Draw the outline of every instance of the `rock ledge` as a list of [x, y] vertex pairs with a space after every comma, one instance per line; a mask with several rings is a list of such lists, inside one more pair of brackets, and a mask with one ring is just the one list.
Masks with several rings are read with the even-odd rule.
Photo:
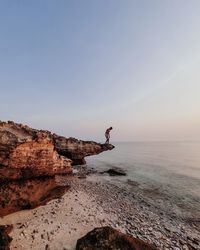
[[115, 147], [110, 144], [102, 144], [91, 141], [85, 141], [69, 138], [62, 137], [45, 130], [39, 130], [33, 129], [25, 125], [15, 123], [11, 121], [5, 122], [0, 122], [0, 181], [20, 179], [25, 179], [42, 176], [54, 176], [57, 174], [71, 174], [73, 165], [85, 164], [85, 157], [88, 156], [98, 154], [107, 150], [111, 150]]

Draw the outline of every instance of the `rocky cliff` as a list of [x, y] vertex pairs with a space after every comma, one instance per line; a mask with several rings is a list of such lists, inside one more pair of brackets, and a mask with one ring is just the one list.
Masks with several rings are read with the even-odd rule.
[[21, 210], [34, 208], [41, 205], [45, 205], [49, 201], [53, 199], [60, 198], [69, 189], [69, 185], [59, 185], [54, 177], [39, 177], [30, 179], [22, 180], [23, 179], [6, 182], [3, 182], [0, 186], [0, 218], [8, 214]]
[[101, 144], [90, 141], [83, 141], [72, 138], [67, 138], [53, 134], [51, 132], [43, 130], [37, 130], [21, 124], [17, 124], [9, 121], [10, 122], [0, 122], [0, 180], [19, 179], [24, 179], [41, 176], [53, 176], [56, 174], [68, 174], [72, 173], [72, 165], [77, 165], [86, 163], [84, 157], [92, 155], [98, 154], [104, 151], [113, 149], [115, 147], [110, 144]]

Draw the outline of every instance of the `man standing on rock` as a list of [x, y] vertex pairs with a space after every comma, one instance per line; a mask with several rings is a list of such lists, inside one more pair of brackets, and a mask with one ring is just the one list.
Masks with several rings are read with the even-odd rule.
[[109, 144], [110, 135], [110, 131], [114, 128], [111, 127], [107, 129], [105, 133], [106, 141], [107, 142], [104, 142]]

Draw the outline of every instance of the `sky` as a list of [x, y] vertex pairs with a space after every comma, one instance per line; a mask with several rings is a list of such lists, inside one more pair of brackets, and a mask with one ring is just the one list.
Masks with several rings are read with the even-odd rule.
[[23, 123], [35, 128], [48, 130], [69, 137], [74, 137], [85, 140], [104, 141], [104, 130], [110, 126], [114, 128], [111, 135], [111, 141], [151, 141], [174, 140], [200, 140], [200, 0], [123, 0], [83, 0], [17, 0], [1, 0], [0, 5], [0, 121], [12, 120], [19, 123]]

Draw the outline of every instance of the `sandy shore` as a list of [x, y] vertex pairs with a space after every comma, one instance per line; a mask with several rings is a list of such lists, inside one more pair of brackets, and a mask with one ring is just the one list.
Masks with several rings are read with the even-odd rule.
[[198, 226], [191, 225], [184, 222], [168, 216], [161, 211], [157, 211], [155, 206], [144, 201], [133, 185], [119, 185], [111, 184], [109, 181], [97, 174], [93, 174], [84, 179], [73, 177], [57, 177], [60, 185], [68, 183], [71, 187], [62, 198], [50, 201], [47, 205], [30, 210], [22, 211], [8, 215], [0, 219], [0, 224], [13, 224], [14, 228], [10, 235], [14, 238], [11, 244], [11, 249], [25, 250], [29, 249], [40, 250], [44, 249], [57, 250], [71, 250], [75, 249], [76, 241], [89, 231], [96, 227], [109, 225], [123, 232], [127, 233], [151, 243], [161, 249], [185, 249], [200, 249], [200, 231]]

